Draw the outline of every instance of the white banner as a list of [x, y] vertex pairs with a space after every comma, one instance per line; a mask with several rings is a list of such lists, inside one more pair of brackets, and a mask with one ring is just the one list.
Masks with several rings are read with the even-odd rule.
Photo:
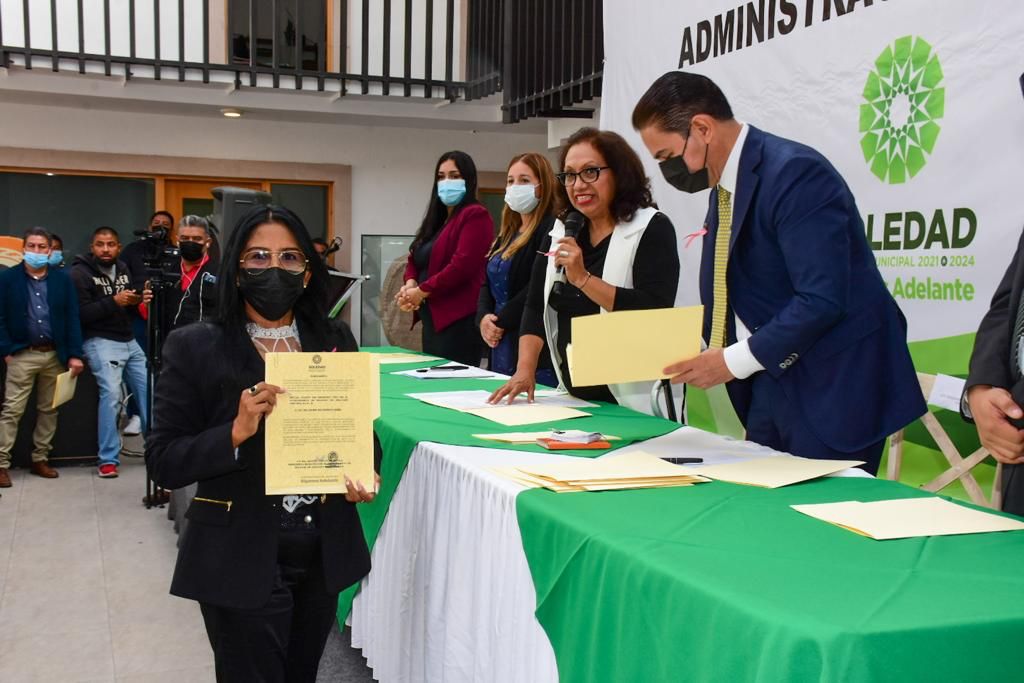
[[722, 88], [738, 119], [772, 133], [805, 143], [819, 150], [839, 169], [854, 193], [884, 280], [910, 322], [909, 336], [919, 371], [964, 373], [974, 332], [1010, 259], [1024, 224], [1024, 100], [1017, 80], [1024, 68], [1024, 9], [1019, 0], [888, 0], [710, 0], [699, 2], [606, 0], [604, 7], [606, 58], [600, 126], [623, 134], [643, 156], [660, 208], [672, 218], [681, 241], [682, 270], [679, 303], [696, 304], [700, 243], [684, 249], [682, 238], [702, 226], [709, 195], [685, 196], [667, 185], [630, 124], [633, 105], [660, 74], [679, 68], [708, 76]]

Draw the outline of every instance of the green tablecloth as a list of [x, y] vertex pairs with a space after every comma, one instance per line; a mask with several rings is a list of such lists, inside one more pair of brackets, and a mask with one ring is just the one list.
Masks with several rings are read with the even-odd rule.
[[[423, 380], [390, 374], [397, 371], [426, 366], [439, 361], [434, 360], [411, 364], [389, 364], [381, 366], [381, 416], [375, 423], [375, 430], [381, 442], [383, 453], [381, 468], [382, 488], [373, 504], [360, 504], [358, 508], [365, 536], [371, 549], [383, 523], [393, 495], [417, 443], [425, 441], [445, 444], [542, 452], [547, 452], [539, 445], [510, 445], [474, 438], [472, 434], [562, 428], [596, 431], [621, 437], [615, 444], [616, 448], [674, 431], [679, 425], [666, 420], [640, 414], [617, 405], [601, 404], [596, 408], [585, 410], [593, 416], [536, 425], [511, 428], [471, 415], [430, 405], [405, 395], [411, 393], [488, 389], [493, 390], [501, 385], [501, 381], [472, 379], [454, 380], [439, 379]], [[355, 591], [355, 586], [342, 594], [339, 603], [339, 620], [347, 618]], [[364, 347], [363, 352], [405, 352], [397, 347]], [[558, 453], [594, 457], [609, 451], [560, 451]]]
[[878, 542], [790, 510], [789, 504], [910, 497], [924, 494], [898, 483], [870, 479], [832, 478], [774, 490], [717, 483], [675, 489], [565, 494], [532, 489], [517, 496], [519, 526], [538, 597], [537, 617], [551, 640], [562, 681], [975, 681], [1024, 679], [1024, 667], [1015, 656], [1024, 633], [1024, 532], [926, 538]]

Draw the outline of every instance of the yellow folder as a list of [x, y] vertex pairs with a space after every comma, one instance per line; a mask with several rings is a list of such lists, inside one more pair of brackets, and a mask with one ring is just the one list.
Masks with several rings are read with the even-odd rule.
[[678, 308], [620, 311], [577, 317], [572, 319], [572, 341], [567, 350], [567, 358], [573, 385], [584, 386], [658, 380], [670, 377], [662, 371], [668, 365], [697, 356], [700, 352], [703, 311], [702, 305]]
[[56, 385], [52, 404], [52, 408], [55, 409], [59, 406], [69, 401], [73, 398], [77, 385], [77, 376], [73, 376], [70, 370], [58, 375], [56, 379]]

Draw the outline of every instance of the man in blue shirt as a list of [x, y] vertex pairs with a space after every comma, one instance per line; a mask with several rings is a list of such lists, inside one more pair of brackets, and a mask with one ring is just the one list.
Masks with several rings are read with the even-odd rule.
[[67, 369], [77, 376], [84, 369], [81, 331], [79, 321], [77, 293], [69, 276], [64, 271], [47, 267], [52, 245], [49, 233], [41, 228], [30, 228], [24, 236], [24, 261], [21, 267], [15, 266], [0, 274], [0, 355], [5, 357], [7, 371], [4, 402], [0, 416], [0, 488], [10, 487], [9, 466], [18, 426], [33, 388], [38, 383], [37, 420], [34, 432], [31, 472], [45, 478], [56, 478], [59, 473], [48, 465], [48, 456], [57, 424], [57, 412], [52, 405], [57, 376]]

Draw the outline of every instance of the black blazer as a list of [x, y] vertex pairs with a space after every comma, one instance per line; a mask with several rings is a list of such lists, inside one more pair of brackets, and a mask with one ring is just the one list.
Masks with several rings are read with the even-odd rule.
[[989, 385], [1009, 389], [1013, 387], [1015, 374], [1011, 368], [1012, 341], [1013, 331], [1024, 287], [1024, 233], [1022, 233], [1016, 252], [993, 297], [989, 310], [981, 321], [971, 358], [965, 391], [976, 385]]
[[[510, 272], [510, 299], [500, 313], [496, 324], [504, 330], [506, 336], [512, 335], [516, 340], [513, 345], [514, 353], [514, 361], [518, 362], [518, 340], [523, 312], [527, 298], [535, 259], [545, 243], [550, 244], [549, 233], [554, 225], [555, 217], [550, 215], [543, 218], [536, 227], [529, 242], [513, 256]], [[476, 320], [477, 331], [485, 315], [495, 313], [495, 301], [490, 291], [488, 279], [486, 276], [480, 290]], [[545, 343], [538, 364], [538, 368], [544, 369], [553, 367]]]
[[[170, 593], [210, 604], [241, 609], [261, 607], [269, 600], [277, 568], [277, 550], [282, 496], [265, 496], [263, 428], [239, 447], [237, 460], [230, 438], [241, 390], [264, 379], [264, 362], [251, 344], [244, 345], [243, 357], [234, 363], [224, 330], [213, 323], [198, 323], [173, 331], [163, 347], [163, 367], [156, 386], [152, 428], [147, 438], [146, 459], [155, 483], [171, 490], [198, 482], [198, 490], [185, 515], [190, 522], [181, 541]], [[328, 495], [320, 507], [320, 529], [325, 577], [328, 590], [336, 593], [354, 583], [369, 572], [369, 554], [355, 506], [340, 495]], [[318, 329], [300, 323], [299, 331], [304, 351], [357, 351], [356, 341], [345, 323], [333, 322]], [[375, 440], [375, 458], [379, 459], [379, 445]]]

